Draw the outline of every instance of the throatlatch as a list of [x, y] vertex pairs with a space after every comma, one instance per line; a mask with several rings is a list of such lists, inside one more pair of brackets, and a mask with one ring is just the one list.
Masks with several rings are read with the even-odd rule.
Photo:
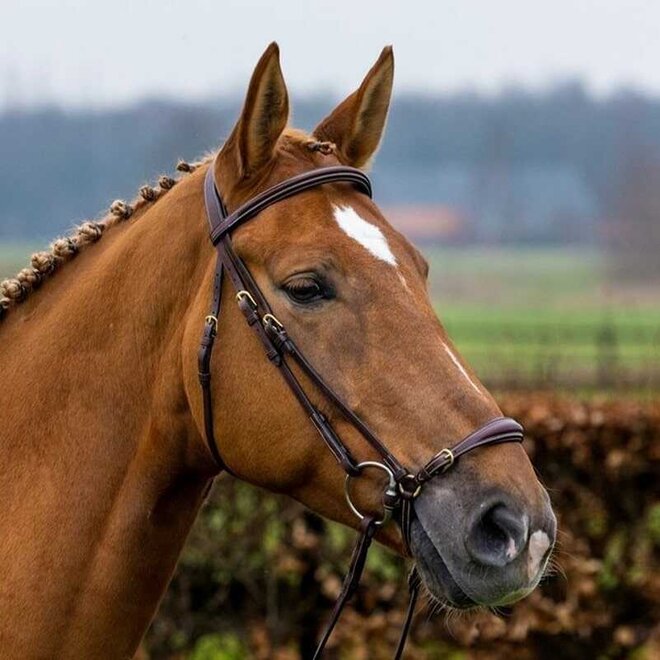
[[[427, 481], [447, 471], [460, 456], [479, 447], [509, 442], [522, 442], [524, 428], [513, 419], [504, 417], [493, 419], [450, 448], [444, 448], [416, 473], [407, 469], [359, 416], [355, 414], [301, 353], [283, 325], [273, 313], [266, 299], [243, 262], [234, 251], [230, 235], [232, 230], [252, 219], [266, 208], [306, 190], [330, 183], [350, 183], [361, 193], [372, 196], [372, 186], [366, 173], [352, 167], [336, 166], [316, 169], [290, 178], [262, 192], [229, 214], [217, 189], [214, 161], [206, 173], [204, 188], [205, 201], [211, 239], [217, 251], [217, 264], [214, 278], [211, 310], [206, 318], [198, 355], [199, 380], [202, 387], [205, 437], [210, 451], [220, 469], [231, 471], [224, 462], [215, 439], [211, 387], [211, 357], [218, 330], [225, 271], [236, 292], [236, 301], [248, 324], [257, 335], [270, 362], [278, 368], [288, 386], [324, 442], [346, 474], [345, 494], [348, 505], [360, 520], [360, 532], [343, 586], [315, 653], [315, 659], [320, 657], [345, 605], [357, 589], [364, 567], [368, 551], [377, 530], [396, 513], [404, 541], [410, 555], [411, 524], [414, 513], [413, 502]], [[358, 462], [327, 419], [310, 399], [288, 364], [292, 360], [334, 406], [344, 419], [352, 425], [378, 453], [383, 462], [370, 461]], [[351, 480], [358, 477], [368, 468], [380, 469], [387, 474], [388, 484], [383, 494], [383, 511], [380, 517], [362, 514], [351, 501]], [[413, 615], [420, 581], [414, 568], [409, 578], [410, 602], [395, 655], [396, 660], [402, 656]]]

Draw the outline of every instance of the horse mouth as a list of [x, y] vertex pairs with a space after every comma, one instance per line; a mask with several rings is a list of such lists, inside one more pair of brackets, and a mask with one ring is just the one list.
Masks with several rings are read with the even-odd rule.
[[411, 524], [411, 548], [417, 564], [417, 568], [424, 583], [434, 598], [444, 604], [459, 609], [469, 609], [479, 605], [465, 593], [454, 579], [441, 555], [426, 532], [419, 520], [415, 518]]

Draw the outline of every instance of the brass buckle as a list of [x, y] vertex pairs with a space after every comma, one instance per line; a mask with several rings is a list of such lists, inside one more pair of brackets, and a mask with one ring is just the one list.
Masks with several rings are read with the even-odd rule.
[[207, 315], [205, 318], [205, 323], [213, 326], [213, 331], [217, 333], [218, 323], [218, 318], [214, 315]]
[[257, 309], [257, 304], [255, 300], [252, 295], [247, 290], [241, 290], [236, 293], [236, 298], [239, 303], [244, 299], [248, 300], [253, 309]]
[[283, 330], [284, 328], [283, 324], [274, 315], [270, 313], [266, 313], [262, 318], [263, 325], [265, 326], [270, 323], [278, 328], [278, 330]]
[[454, 463], [455, 457], [451, 449], [445, 448], [440, 451], [438, 455], [445, 455], [449, 461], [442, 469], [443, 473], [447, 471]]
[[[403, 497], [411, 500], [416, 498], [421, 492], [422, 484], [417, 481], [416, 477], [412, 474], [407, 474], [399, 481], [398, 486], [400, 492]], [[414, 488], [412, 491], [407, 490], [405, 486], [405, 482], [413, 482]]]
[[[384, 494], [391, 500], [399, 498], [396, 488], [396, 481], [393, 473], [390, 468], [383, 464], [375, 461], [366, 461], [358, 464], [355, 468], [361, 473], [364, 468], [372, 467], [384, 471], [388, 477], [388, 484]], [[352, 478], [352, 474], [347, 474], [345, 480], [344, 488], [346, 501], [352, 512], [361, 520], [365, 519], [365, 514], [361, 513], [357, 508], [351, 499], [350, 484]], [[382, 517], [374, 522], [375, 526], [380, 526], [387, 522], [391, 516], [393, 510], [393, 506], [384, 504]]]

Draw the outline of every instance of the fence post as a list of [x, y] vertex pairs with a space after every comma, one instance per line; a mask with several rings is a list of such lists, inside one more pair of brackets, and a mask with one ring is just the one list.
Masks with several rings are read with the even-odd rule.
[[615, 327], [609, 318], [601, 327], [596, 337], [597, 351], [597, 381], [600, 387], [610, 387], [616, 384], [618, 373], [618, 345]]

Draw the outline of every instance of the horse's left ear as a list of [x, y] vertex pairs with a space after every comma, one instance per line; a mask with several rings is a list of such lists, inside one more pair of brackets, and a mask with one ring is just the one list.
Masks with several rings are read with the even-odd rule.
[[340, 160], [349, 165], [356, 167], [363, 167], [367, 165], [377, 149], [381, 140], [388, 112], [393, 84], [394, 60], [392, 46], [386, 46], [377, 61], [368, 73], [359, 88], [342, 102], [332, 113], [321, 122], [312, 133], [318, 140], [334, 142], [337, 147]]

